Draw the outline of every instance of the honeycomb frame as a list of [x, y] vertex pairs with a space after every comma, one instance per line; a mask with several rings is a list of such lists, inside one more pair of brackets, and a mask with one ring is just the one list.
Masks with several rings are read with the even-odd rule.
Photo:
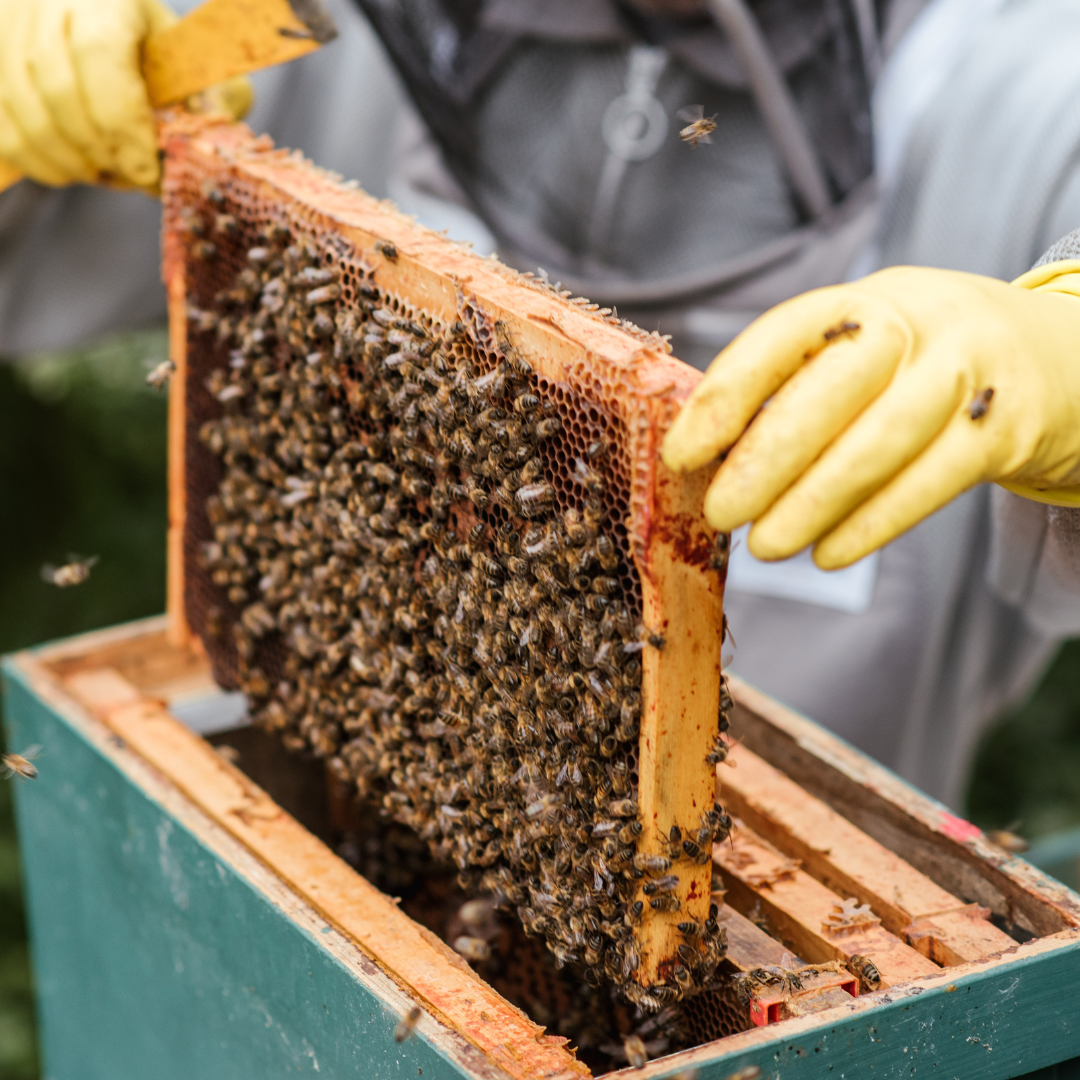
[[[170, 307], [170, 348], [177, 370], [170, 401], [169, 609], [173, 642], [192, 643], [186, 584], [195, 547], [191, 531], [198, 509], [187, 507], [187, 476], [197, 450], [189, 404], [202, 391], [186, 364], [191, 331], [188, 315], [189, 285], [204, 269], [183, 219], [184, 193], [210, 180], [224, 191], [242, 191], [304, 231], [325, 238], [328, 247], [361, 264], [367, 280], [408, 302], [444, 327], [459, 321], [465, 305], [551, 387], [591, 403], [597, 417], [612, 417], [622, 433], [619, 448], [629, 483], [624, 537], [640, 582], [642, 622], [663, 638], [663, 646], [642, 651], [642, 701], [638, 758], [638, 806], [644, 829], [636, 848], [645, 857], [666, 855], [670, 825], [693, 827], [713, 804], [715, 776], [705, 758], [714, 747], [721, 693], [722, 575], [710, 566], [715, 541], [699, 513], [710, 470], [684, 477], [669, 474], [658, 458], [659, 439], [701, 375], [667, 355], [664, 341], [620, 323], [617, 317], [476, 255], [314, 167], [294, 153], [278, 150], [243, 127], [180, 117], [165, 126], [164, 264]], [[666, 980], [678, 958], [680, 920], [706, 921], [709, 909], [711, 865], [679, 865], [678, 912], [654, 911], [646, 904], [637, 935], [642, 960], [634, 978], [644, 988]], [[360, 282], [342, 280], [343, 301]]]

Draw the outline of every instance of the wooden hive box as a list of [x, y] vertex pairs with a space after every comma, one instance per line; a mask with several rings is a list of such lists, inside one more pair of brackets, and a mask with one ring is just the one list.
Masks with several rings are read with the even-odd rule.
[[[4, 666], [7, 745], [42, 744], [39, 778], [15, 788], [47, 1076], [235, 1080], [310, 1073], [326, 1077], [564, 1077], [589, 1075], [560, 1038], [545, 1033], [392, 899], [374, 889], [310, 830], [334, 841], [324, 772], [273, 749], [253, 727], [210, 736], [240, 750], [237, 765], [174, 717], [219, 694], [204, 656], [169, 643], [164, 618], [92, 634], [9, 657]], [[986, 840], [981, 833], [819, 727], [732, 679], [738, 769], [721, 768], [723, 797], [742, 821], [713, 855], [727, 886], [728, 971], [776, 963], [786, 949], [821, 968], [799, 991], [759, 985], [733, 1019], [731, 999], [710, 1006], [729, 1013], [729, 1036], [651, 1062], [634, 1076], [719, 1080], [754, 1064], [768, 1077], [1015, 1077], [1080, 1054], [1074, 990], [1080, 970], [1080, 897]], [[826, 963], [869, 954], [881, 973], [882, 989], [852, 997], [853, 981]], [[398, 1045], [392, 1030], [415, 1003], [423, 1010], [415, 1036]], [[831, 918], [844, 900], [870, 906], [855, 919]]]

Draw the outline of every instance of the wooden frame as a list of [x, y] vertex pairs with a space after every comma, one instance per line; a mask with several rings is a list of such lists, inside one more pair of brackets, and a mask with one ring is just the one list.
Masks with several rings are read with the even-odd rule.
[[[743, 1065], [757, 1064], [785, 1078], [823, 1077], [851, 1065], [854, 1075], [900, 1075], [915, 1052], [942, 1075], [1013, 1076], [1080, 1053], [1080, 1023], [1073, 1018], [1071, 987], [1080, 971], [1080, 898], [1016, 857], [992, 846], [980, 833], [825, 731], [734, 679], [735, 731], [744, 741], [738, 768], [720, 773], [729, 801], [755, 808], [770, 829], [768, 842], [745, 826], [715, 854], [730, 890], [723, 913], [733, 967], [776, 964], [793, 944], [804, 961], [851, 956], [856, 936], [832, 939], [813, 923], [822, 911], [804, 897], [859, 892], [859, 865], [876, 865], [873, 905], [882, 925], [858, 932], [871, 955], [903, 957], [892, 968], [882, 959], [883, 990], [853, 998], [849, 979], [826, 979], [803, 996], [759, 993], [760, 1027], [651, 1063], [638, 1076], [659, 1077], [698, 1067], [700, 1080], [719, 1080]], [[394, 1002], [418, 1001], [430, 1016], [421, 1030], [473, 1076], [485, 1061], [501, 1075], [550, 1078], [588, 1075], [559, 1039], [550, 1037], [488, 987], [445, 945], [402, 913], [168, 712], [167, 701], [211, 682], [203, 658], [167, 644], [163, 619], [62, 642], [9, 660], [7, 678], [80, 732], [188, 827], [214, 834], [219, 858], [232, 865], [256, 858], [261, 880], [288, 891], [307, 918], [334, 928], [336, 948], [354, 948], [371, 962]], [[927, 949], [917, 952], [919, 927], [941, 919], [911, 898], [935, 898], [988, 907], [995, 924], [965, 908], [976, 932], [963, 939], [947, 921]], [[826, 821], [844, 843], [834, 849], [825, 829], [814, 847], [783, 823], [781, 811], [801, 800], [802, 821]], [[770, 881], [731, 855], [745, 846], [789, 871]], [[782, 941], [768, 937], [746, 917], [759, 902], [766, 916], [786, 912], [784, 926], [767, 925]], [[905, 908], [879, 894], [890, 879], [902, 885]], [[991, 951], [966, 961], [955, 954], [974, 942]], [[27, 708], [11, 696], [9, 723], [21, 724]], [[994, 924], [1013, 926], [1017, 937], [1036, 935], [1021, 945]], [[840, 809], [856, 806], [859, 827]], [[919, 916], [905, 928], [896, 921], [906, 913]], [[795, 849], [804, 864], [790, 867]]]
[[[171, 643], [182, 646], [193, 641], [185, 610], [186, 477], [190, 459], [185, 443], [188, 376], [187, 244], [179, 195], [187, 170], [223, 182], [239, 178], [308, 229], [328, 229], [371, 270], [376, 285], [406, 299], [446, 327], [458, 319], [463, 294], [488, 317], [536, 373], [618, 415], [627, 434], [631, 484], [631, 516], [626, 525], [642, 590], [644, 623], [665, 637], [664, 648], [644, 651], [637, 797], [644, 830], [636, 845], [643, 854], [667, 855], [670, 826], [696, 830], [712, 801], [713, 779], [705, 761], [717, 733], [723, 616], [721, 577], [708, 567], [713, 538], [700, 512], [711, 470], [676, 477], [659, 459], [659, 439], [701, 374], [666, 355], [656, 337], [626, 330], [616, 319], [594, 314], [595, 305], [576, 304], [437, 234], [287, 151], [278, 151], [244, 127], [182, 116], [164, 127], [164, 273], [169, 300], [171, 357], [176, 366], [170, 409], [168, 605]], [[678, 862], [680, 912], [654, 912], [643, 893], [644, 914], [637, 932], [642, 960], [635, 976], [644, 987], [665, 978], [665, 969], [678, 962], [678, 921], [708, 917], [710, 867]]]

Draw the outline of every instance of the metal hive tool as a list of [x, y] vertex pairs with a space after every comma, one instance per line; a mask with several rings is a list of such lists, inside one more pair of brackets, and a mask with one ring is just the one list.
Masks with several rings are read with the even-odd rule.
[[169, 606], [176, 640], [200, 639], [221, 685], [245, 689], [257, 720], [297, 750], [309, 750], [458, 867], [470, 888], [489, 893], [592, 986], [612, 985], [648, 1013], [709, 984], [724, 945], [711, 911], [711, 845], [731, 824], [714, 801], [714, 765], [726, 727], [720, 658], [726, 537], [710, 535], [699, 512], [709, 471], [676, 478], [658, 461], [659, 438], [700, 376], [667, 354], [666, 342], [549, 286], [468, 251], [241, 127], [179, 117], [165, 127], [165, 262], [172, 344]]

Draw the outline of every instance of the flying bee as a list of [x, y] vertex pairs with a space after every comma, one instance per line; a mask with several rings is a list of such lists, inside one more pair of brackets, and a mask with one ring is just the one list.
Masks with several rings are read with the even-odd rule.
[[491, 955], [491, 949], [488, 943], [481, 938], [463, 935], [456, 938], [453, 943], [453, 949], [467, 960], [473, 962], [482, 962], [488, 960]]
[[412, 1036], [421, 1017], [422, 1011], [420, 1007], [414, 1005], [399, 1021], [393, 1031], [394, 1038], [397, 1043], [403, 1043]]
[[149, 371], [145, 379], [147, 385], [157, 389], [161, 389], [168, 383], [170, 378], [176, 369], [175, 363], [171, 359], [167, 359], [160, 362]]
[[38, 743], [20, 753], [10, 752], [0, 755], [0, 765], [3, 769], [3, 779], [9, 779], [15, 777], [30, 780], [36, 779], [38, 775], [38, 769], [32, 762], [40, 753], [42, 748]]
[[1004, 829], [987, 830], [985, 836], [993, 844], [1015, 854], [1027, 851], [1030, 845], [1026, 839], [1016, 833], [1015, 830], [1020, 827], [1020, 821], [1012, 823]]
[[69, 554], [69, 562], [58, 567], [46, 563], [42, 568], [41, 575], [43, 580], [47, 583], [64, 588], [82, 584], [89, 578], [91, 569], [99, 562], [99, 556], [94, 556], [84, 559]]
[[648, 1055], [644, 1041], [637, 1035], [629, 1035], [623, 1038], [623, 1047], [626, 1058], [631, 1067], [637, 1069], [643, 1069], [648, 1061]]
[[716, 114], [709, 117], [704, 116], [704, 107], [700, 103], [679, 109], [676, 114], [677, 118], [689, 123], [678, 132], [680, 139], [695, 148], [701, 143], [711, 144], [711, 135], [717, 129]]
[[848, 965], [853, 973], [859, 978], [864, 986], [871, 992], [880, 988], [881, 982], [880, 972], [870, 958], [861, 954], [852, 954], [849, 959]]

